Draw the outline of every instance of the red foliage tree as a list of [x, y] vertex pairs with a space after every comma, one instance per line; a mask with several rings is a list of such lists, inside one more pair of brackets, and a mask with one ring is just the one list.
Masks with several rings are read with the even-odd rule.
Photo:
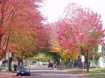
[[[38, 12], [38, 7], [40, 7], [36, 3], [43, 0], [0, 0], [0, 52], [3, 52], [3, 56], [0, 59], [4, 56], [8, 49], [9, 52], [9, 50], [14, 51], [13, 49], [17, 50], [16, 49], [16, 48], [21, 47], [22, 50], [27, 49], [21, 45], [26, 45], [26, 42], [22, 42], [23, 40], [23, 39], [28, 38], [25, 40], [33, 39], [32, 38], [32, 33], [33, 34], [36, 34], [37, 30], [36, 32], [37, 28], [43, 27], [42, 26], [42, 25], [41, 21], [44, 20], [39, 11]], [[22, 38], [18, 38], [20, 37], [20, 33]], [[37, 38], [33, 37], [33, 38], [37, 39], [39, 38], [35, 37]], [[26, 36], [25, 37], [25, 38], [22, 37]], [[31, 38], [29, 38], [27, 37], [31, 37]], [[14, 40], [15, 38], [17, 40]], [[38, 32], [37, 34], [39, 34]], [[14, 35], [15, 33], [15, 37]], [[13, 37], [14, 39], [12, 39]], [[28, 43], [27, 44], [28, 46]]]
[[[60, 27], [58, 31], [58, 40], [60, 45], [68, 49], [73, 48], [74, 48], [74, 47], [78, 49], [79, 47], [80, 51], [87, 52], [87, 64], [88, 62], [88, 50], [89, 50], [95, 47], [95, 45], [100, 44], [102, 44], [104, 40], [105, 32], [104, 28], [103, 30], [103, 25], [101, 20], [100, 22], [101, 16], [96, 13], [95, 13], [91, 10], [87, 8], [83, 8], [83, 7], [73, 3], [71, 4], [70, 4], [66, 7], [65, 12], [63, 17], [58, 23], [59, 27]], [[87, 66], [87, 71], [89, 71], [89, 69]]]
[[[37, 8], [40, 7], [36, 4], [38, 1], [42, 1], [40, 0], [20, 0], [22, 1], [18, 0], [0, 0], [0, 51], [5, 53], [8, 47], [8, 43], [10, 39], [11, 31], [15, 31], [16, 33], [17, 29], [21, 29], [21, 31], [23, 27], [25, 33], [26, 32], [26, 30], [28, 35], [29, 34], [33, 32], [30, 32], [31, 30], [37, 28], [35, 27], [41, 26], [41, 22], [43, 19], [40, 13]], [[5, 47], [5, 48], [2, 47], [6, 46]], [[28, 30], [29, 30], [28, 32], [27, 30]]]

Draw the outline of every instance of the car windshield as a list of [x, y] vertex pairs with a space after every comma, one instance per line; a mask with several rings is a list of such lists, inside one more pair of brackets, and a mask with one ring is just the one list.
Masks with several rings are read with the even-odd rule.
[[27, 66], [22, 66], [25, 68], [30, 68]]
[[18, 68], [22, 68], [26, 69], [30, 68], [26, 65], [21, 66]]

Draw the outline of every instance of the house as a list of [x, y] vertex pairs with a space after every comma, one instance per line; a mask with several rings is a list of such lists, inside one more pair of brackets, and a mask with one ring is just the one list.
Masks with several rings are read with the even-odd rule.
[[97, 65], [92, 61], [90, 63], [90, 67], [97, 67], [95, 66], [100, 67], [104, 68], [105, 66], [105, 54], [104, 56], [105, 52], [105, 46], [99, 45], [98, 46], [98, 53], [103, 54], [99, 57]]

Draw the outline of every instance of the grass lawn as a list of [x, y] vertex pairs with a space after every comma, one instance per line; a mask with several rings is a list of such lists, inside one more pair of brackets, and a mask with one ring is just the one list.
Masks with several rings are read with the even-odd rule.
[[[84, 70], [84, 75], [89, 77], [90, 78], [105, 78], [105, 68], [90, 68], [88, 73], [86, 70], [85, 68]], [[83, 69], [75, 68], [64, 68], [64, 70], [67, 70], [76, 74], [83, 74]]]
[[5, 70], [6, 68], [7, 67], [2, 67], [0, 66], [1, 71], [2, 70]]

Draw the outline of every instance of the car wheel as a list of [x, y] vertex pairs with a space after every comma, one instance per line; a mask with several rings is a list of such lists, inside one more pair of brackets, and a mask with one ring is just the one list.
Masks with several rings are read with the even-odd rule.
[[30, 74], [27, 75], [30, 76]]

